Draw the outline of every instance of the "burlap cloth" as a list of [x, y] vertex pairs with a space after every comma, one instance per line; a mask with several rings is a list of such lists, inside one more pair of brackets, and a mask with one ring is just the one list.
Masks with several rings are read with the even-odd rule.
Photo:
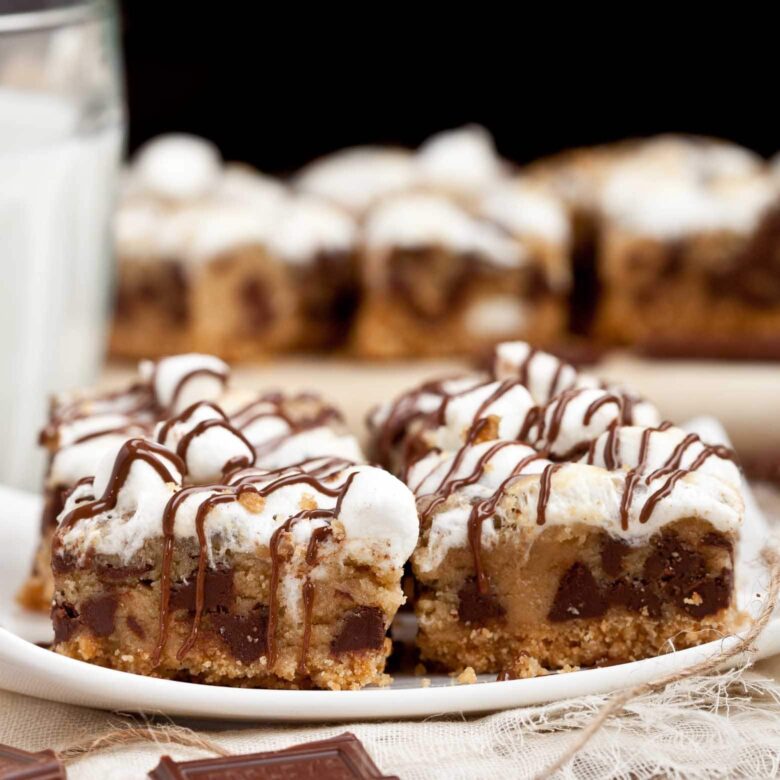
[[[768, 677], [772, 664], [764, 661], [751, 671], [681, 682], [661, 693], [633, 701], [622, 715], [612, 718], [557, 776], [569, 778], [765, 778], [778, 776], [780, 765], [780, 684]], [[184, 723], [232, 752], [241, 753], [281, 748], [298, 742], [332, 736], [348, 730], [357, 734], [382, 770], [408, 780], [428, 778], [532, 778], [545, 775], [545, 769], [566, 750], [606, 698], [601, 696], [503, 712], [485, 717], [411, 722], [357, 723], [315, 727], [261, 725], [220, 730], [214, 725]], [[58, 750], [84, 739], [114, 730], [123, 721], [116, 715], [0, 692], [0, 742], [31, 750], [54, 746]], [[142, 779], [164, 752], [182, 760], [208, 756], [204, 750], [141, 742], [116, 748], [99, 750], [68, 765], [69, 778]], [[775, 658], [773, 671], [780, 675], [780, 658]]]

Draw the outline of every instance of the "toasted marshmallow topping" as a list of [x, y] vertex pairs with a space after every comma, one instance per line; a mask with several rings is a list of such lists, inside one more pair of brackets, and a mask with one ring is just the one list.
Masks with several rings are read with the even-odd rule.
[[252, 466], [255, 460], [255, 451], [245, 437], [231, 425], [223, 411], [217, 406], [208, 402], [198, 402], [167, 422], [159, 423], [154, 434], [157, 441], [178, 454], [185, 463], [189, 482], [195, 484], [217, 483], [230, 468]]
[[764, 170], [761, 159], [744, 149], [724, 143], [664, 137], [646, 143], [615, 167], [603, 186], [601, 207], [604, 213], [619, 226], [644, 234], [666, 238], [676, 238], [691, 232], [726, 230], [741, 233], [752, 230], [765, 210], [778, 195], [778, 186]]
[[315, 195], [330, 201], [358, 215], [379, 199], [392, 193], [407, 189], [414, 185], [416, 178], [416, 170], [413, 157], [408, 151], [381, 147], [358, 147], [340, 151], [312, 163], [305, 167], [296, 178], [296, 184], [301, 191]]
[[139, 372], [143, 378], [151, 384], [157, 405], [172, 415], [179, 414], [197, 401], [214, 401], [218, 399], [224, 388], [229, 375], [229, 366], [216, 356], [192, 353], [163, 358], [155, 363], [143, 360], [139, 366]]
[[285, 437], [271, 449], [263, 447], [258, 448], [257, 464], [265, 468], [274, 469], [300, 463], [315, 457], [330, 456], [354, 462], [366, 461], [356, 437], [351, 434], [337, 432], [327, 426], [321, 426], [304, 430]]
[[460, 128], [435, 134], [422, 144], [417, 153], [418, 178], [421, 184], [469, 195], [501, 179], [505, 174], [505, 167], [496, 152], [493, 140], [489, 132], [480, 126], [471, 125]]
[[353, 249], [357, 238], [357, 226], [353, 218], [343, 211], [327, 202], [306, 196], [300, 196], [289, 201], [285, 208], [281, 209], [279, 219], [270, 238], [270, 247], [285, 260], [293, 264], [303, 264], [315, 260], [318, 255], [325, 253], [348, 253]]
[[567, 244], [570, 239], [570, 221], [566, 210], [562, 202], [539, 187], [518, 181], [512, 181], [494, 185], [487, 189], [477, 204], [478, 213], [496, 222], [511, 233], [519, 237], [532, 236], [557, 244]]
[[151, 194], [165, 199], [184, 200], [202, 197], [215, 187], [221, 172], [221, 159], [218, 149], [209, 141], [192, 135], [182, 134], [171, 134], [158, 137], [146, 143], [138, 152], [134, 164], [134, 173], [139, 185]]
[[477, 219], [444, 197], [425, 193], [410, 193], [388, 199], [380, 204], [369, 214], [365, 228], [364, 240], [369, 249], [385, 250], [397, 247], [416, 248], [439, 246], [458, 253], [473, 253], [485, 261], [508, 267], [517, 267], [523, 265], [527, 259], [526, 251], [522, 245], [508, 236], [495, 225]]
[[[77, 558], [93, 553], [118, 556], [129, 561], [148, 539], [161, 537], [166, 517], [176, 539], [198, 537], [197, 519], [201, 505], [217, 497], [222, 499], [209, 505], [206, 528], [209, 559], [214, 563], [213, 537], [220, 537], [220, 555], [230, 552], [254, 552], [270, 545], [273, 534], [284, 524], [297, 544], [305, 545], [315, 530], [331, 523], [344, 534], [344, 542], [351, 559], [381, 567], [399, 568], [409, 558], [417, 542], [418, 524], [414, 497], [405, 485], [387, 473], [370, 466], [342, 466], [334, 459], [309, 471], [297, 467], [273, 473], [251, 468], [237, 471], [227, 484], [210, 489], [182, 488], [175, 455], [166, 456], [164, 448], [148, 451], [125, 447], [99, 467], [94, 488], [101, 500], [87, 506], [80, 503], [84, 495], [71, 495], [60, 519], [58, 543]], [[310, 518], [301, 514], [302, 508], [324, 510]], [[254, 494], [255, 501], [242, 501], [241, 496]]]

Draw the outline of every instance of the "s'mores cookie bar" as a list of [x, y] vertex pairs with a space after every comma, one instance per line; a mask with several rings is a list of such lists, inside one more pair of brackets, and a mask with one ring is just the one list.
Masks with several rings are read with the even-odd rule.
[[243, 165], [223, 165], [216, 150], [200, 138], [173, 136], [154, 140], [141, 151], [130, 171], [115, 223], [119, 269], [116, 313], [112, 341], [114, 355], [136, 357], [194, 348], [232, 358], [252, 357], [299, 347], [330, 347], [343, 340], [355, 301], [354, 251], [357, 227], [349, 214], [319, 199], [294, 195], [286, 186]]
[[418, 522], [413, 495], [401, 482], [384, 471], [333, 457], [310, 458], [298, 465], [271, 471], [253, 466], [254, 453], [245, 436], [217, 408], [201, 405], [159, 426], [156, 436], [170, 446], [135, 438], [99, 466], [94, 485], [75, 490], [67, 501], [54, 542], [55, 600], [53, 612], [56, 651], [86, 661], [140, 674], [226, 685], [269, 687], [355, 688], [387, 681], [382, 669], [391, 644], [384, 634], [404, 598], [400, 586], [403, 566], [417, 542]]
[[[486, 200], [483, 205], [486, 216], [477, 216], [443, 195], [418, 192], [385, 199], [368, 213], [363, 234], [362, 296], [353, 342], [358, 353], [372, 357], [420, 356], [476, 352], [505, 338], [530, 337], [543, 343], [557, 336], [564, 322], [562, 314], [568, 276], [559, 262], [562, 257], [545, 238], [520, 231], [520, 219], [507, 229], [486, 215], [500, 209], [495, 200]], [[523, 200], [520, 192], [514, 204]]]
[[637, 345], [655, 353], [738, 356], [745, 344], [763, 343], [777, 351], [780, 315], [780, 188], [757, 156], [740, 147], [705, 139], [665, 137], [648, 142], [614, 168], [602, 191], [602, 235], [599, 262], [602, 296], [599, 303], [597, 326], [601, 336], [611, 342]]
[[104, 392], [82, 391], [62, 393], [52, 399], [48, 422], [38, 438], [49, 457], [43, 486], [44, 506], [41, 519], [41, 538], [31, 574], [19, 595], [19, 600], [26, 608], [49, 612], [52, 597], [51, 540], [67, 496], [78, 486], [91, 484], [97, 465], [107, 452], [113, 452], [129, 438], [151, 435], [155, 423], [162, 417], [178, 413], [196, 401], [214, 401], [223, 394], [229, 372], [228, 366], [214, 356], [190, 354], [165, 358], [155, 363], [145, 361], [139, 367], [138, 376], [125, 387]]
[[417, 589], [418, 643], [424, 658], [455, 670], [471, 665], [477, 672], [503, 672], [505, 676], [633, 660], [706, 641], [733, 631], [741, 622], [734, 598], [734, 552], [744, 511], [740, 475], [729, 449], [702, 441], [662, 420], [653, 405], [624, 389], [611, 387], [524, 343], [499, 345], [492, 381], [483, 381], [442, 396], [438, 410], [406, 426], [426, 453], [407, 464], [405, 480], [416, 495], [421, 522], [420, 540], [412, 560]]

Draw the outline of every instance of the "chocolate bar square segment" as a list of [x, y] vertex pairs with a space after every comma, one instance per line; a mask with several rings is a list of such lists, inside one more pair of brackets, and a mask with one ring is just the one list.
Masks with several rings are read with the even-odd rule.
[[148, 776], [154, 780], [216, 780], [220, 778], [262, 780], [289, 780], [315, 778], [319, 780], [352, 780], [356, 778], [370, 778], [389, 780], [394, 778], [382, 774], [358, 739], [352, 733], [345, 733], [334, 738], [297, 745], [283, 750], [185, 762], [175, 762], [168, 756], [162, 757], [160, 763]]
[[4, 745], [0, 745], [0, 780], [66, 780], [67, 776], [64, 767], [53, 751], [48, 750], [32, 753]]

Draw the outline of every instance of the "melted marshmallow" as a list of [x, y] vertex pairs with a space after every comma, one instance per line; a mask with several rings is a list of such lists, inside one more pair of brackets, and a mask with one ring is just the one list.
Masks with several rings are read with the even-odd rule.
[[777, 185], [763, 171], [760, 159], [745, 149], [722, 143], [663, 137], [640, 146], [638, 151], [616, 166], [604, 184], [600, 206], [607, 216], [621, 226], [640, 233], [667, 238], [676, 238], [691, 232], [726, 230], [741, 233], [752, 230], [777, 193]]
[[175, 200], [195, 199], [204, 196], [216, 186], [221, 172], [221, 160], [219, 152], [215, 145], [205, 139], [185, 134], [171, 134], [157, 137], [148, 142], [138, 151], [134, 163], [133, 174], [140, 187], [158, 197]]
[[[633, 544], [643, 543], [666, 524], [690, 517], [701, 517], [722, 532], [736, 532], [741, 522], [743, 507], [739, 480], [724, 479], [706, 470], [689, 473], [675, 484], [670, 494], [657, 504], [646, 523], [640, 522], [640, 514], [648, 499], [664, 482], [661, 478], [646, 486], [643, 480], [638, 483], [628, 510], [627, 529], [622, 527], [621, 504], [626, 484], [626, 473], [578, 463], [563, 464], [551, 477], [544, 524], [540, 526], [537, 521], [541, 474], [551, 463], [540, 458], [531, 462], [505, 486], [505, 492], [496, 504], [495, 514], [502, 524], [513, 529], [520, 529], [529, 541], [550, 526], [578, 523], [600, 528]], [[519, 462], [534, 454], [534, 450], [515, 443], [509, 443], [493, 456], [477, 482], [454, 492], [443, 506], [433, 514], [424, 544], [415, 552], [415, 565], [421, 571], [431, 571], [441, 564], [450, 548], [468, 547], [468, 522], [475, 501], [489, 499], [514, 470]], [[456, 453], [433, 453], [412, 468], [409, 481], [418, 496], [427, 496], [441, 488], [445, 476], [451, 471]], [[454, 470], [449, 479], [462, 479], [473, 473], [480, 456], [499, 442], [485, 442], [468, 449], [460, 467]], [[482, 545], [487, 546], [499, 543], [501, 533], [492, 522], [484, 522], [481, 527]]]
[[527, 259], [526, 251], [522, 245], [492, 224], [476, 219], [447, 199], [438, 195], [423, 193], [410, 193], [388, 199], [380, 204], [369, 214], [365, 228], [365, 243], [371, 249], [386, 250], [394, 247], [417, 248], [437, 245], [458, 253], [472, 253], [489, 262], [508, 267], [517, 267], [523, 265]]
[[477, 420], [493, 417], [498, 421], [497, 434], [492, 438], [515, 439], [522, 428], [527, 415], [534, 405], [534, 401], [526, 388], [517, 383], [507, 388], [499, 382], [492, 382], [451, 398], [446, 404], [443, 425], [433, 432], [431, 439], [435, 447], [445, 451], [459, 448], [465, 441], [467, 435]]
[[505, 229], [518, 236], [534, 236], [546, 241], [557, 244], [567, 244], [570, 239], [570, 221], [566, 210], [561, 201], [539, 188], [516, 181], [492, 186], [482, 197], [477, 205], [478, 213], [496, 222]]
[[83, 478], [93, 476], [97, 465], [106, 452], [115, 452], [127, 439], [143, 434], [143, 428], [127, 415], [107, 413], [75, 419], [71, 422], [62, 424], [57, 427], [57, 448], [51, 459], [46, 479], [48, 486], [65, 486], [72, 485]]
[[271, 248], [286, 261], [293, 264], [303, 264], [311, 262], [321, 253], [347, 253], [353, 249], [357, 238], [357, 225], [351, 216], [327, 202], [306, 196], [301, 196], [288, 202], [285, 208], [281, 209], [279, 219], [269, 240]]
[[[348, 486], [336, 521], [343, 531], [345, 546], [352, 559], [382, 567], [398, 568], [408, 559], [415, 547], [418, 533], [418, 520], [413, 496], [405, 485], [387, 473], [370, 466], [352, 466], [327, 479], [329, 491], [345, 486], [350, 476], [356, 474]], [[164, 482], [152, 467], [139, 459], [132, 463], [127, 480], [119, 490], [116, 508], [62, 529], [60, 539], [65, 549], [80, 558], [92, 550], [98, 554], [115, 555], [126, 561], [139, 551], [146, 540], [161, 537], [163, 511], [178, 485]], [[275, 530], [306, 507], [333, 509], [337, 500], [304, 481], [274, 488], [261, 503], [261, 510], [249, 508], [239, 501], [218, 504], [208, 513], [206, 525], [209, 558], [212, 564], [215, 558], [210, 539], [219, 535], [221, 553], [234, 552], [257, 553], [258, 549], [267, 548]], [[176, 538], [197, 539], [196, 517], [201, 504], [220, 490], [192, 491], [180, 504], [174, 518], [173, 533]], [[289, 529], [296, 543], [305, 546], [313, 530], [325, 524], [323, 520], [304, 518]], [[259, 490], [281, 479], [285, 474], [263, 474], [254, 469], [253, 483]], [[105, 466], [101, 465], [95, 485], [96, 491], [105, 488], [108, 479], [102, 475], [113, 466], [113, 459]], [[77, 497], [70, 496], [62, 518], [76, 506]], [[174, 467], [163, 456], [166, 466]]]
[[[220, 480], [226, 468], [240, 460], [249, 466], [254, 463], [255, 453], [240, 434], [229, 423], [223, 412], [217, 407], [208, 403], [200, 403], [190, 409], [189, 413], [170, 424], [160, 423], [155, 431], [157, 440], [172, 451], [176, 451], [183, 439], [200, 425], [203, 431], [190, 438], [185, 451], [179, 454], [183, 456], [187, 469], [187, 475], [190, 482], [196, 484], [214, 483]], [[208, 422], [212, 423], [208, 426], [202, 425]]]
[[329, 427], [323, 426], [304, 430], [286, 437], [268, 452], [259, 447], [257, 465], [269, 469], [276, 469], [300, 463], [311, 458], [329, 456], [356, 462], [366, 461], [356, 437], [350, 434], [341, 434]]
[[547, 404], [555, 394], [574, 386], [578, 376], [573, 366], [548, 353], [533, 349], [526, 342], [517, 341], [500, 343], [496, 348], [494, 366], [494, 372], [497, 380], [509, 380], [525, 376], [525, 383], [536, 404]]
[[151, 383], [157, 405], [172, 415], [178, 414], [197, 401], [215, 401], [220, 396], [229, 376], [229, 366], [215, 356], [193, 353], [163, 358], [155, 363], [143, 360], [139, 366], [139, 372], [143, 379]]
[[[598, 388], [580, 388], [566, 392], [553, 399], [545, 409], [544, 428], [537, 443], [537, 447], [543, 447], [557, 457], [563, 457], [597, 437], [616, 421], [620, 422], [626, 402], [625, 397], [611, 391]], [[658, 425], [661, 421], [660, 413], [649, 402], [631, 403], [631, 421], [639, 426], [650, 427]], [[558, 422], [558, 430], [553, 430], [557, 418]], [[590, 418], [585, 422], [590, 410]]]
[[417, 153], [416, 160], [419, 180], [422, 184], [469, 195], [501, 179], [505, 173], [504, 166], [496, 152], [493, 140], [489, 132], [476, 124], [435, 134], [422, 144]]
[[416, 170], [412, 154], [404, 150], [375, 147], [358, 147], [340, 151], [309, 164], [298, 175], [296, 183], [300, 190], [326, 199], [354, 213], [362, 213], [368, 206], [384, 196], [407, 189], [413, 185], [416, 179]]

